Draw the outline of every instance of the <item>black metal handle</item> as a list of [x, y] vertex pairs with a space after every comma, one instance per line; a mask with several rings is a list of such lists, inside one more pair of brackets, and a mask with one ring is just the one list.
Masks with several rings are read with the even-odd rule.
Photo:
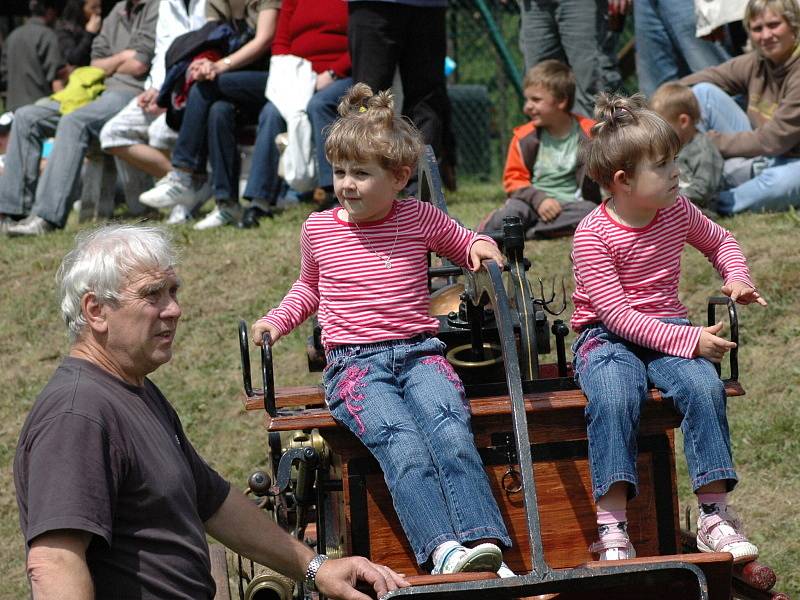
[[[709, 297], [707, 314], [708, 326], [713, 326], [716, 322], [716, 306], [726, 306], [729, 318], [730, 332], [730, 339], [737, 345], [729, 352], [730, 370], [730, 378], [726, 381], [738, 381], [739, 376], [738, 361], [739, 339], [739, 332], [738, 317], [735, 302], [726, 296]], [[721, 377], [721, 365], [718, 363], [713, 363], [717, 372]]]
[[265, 332], [262, 337], [261, 356], [263, 389], [259, 390], [252, 387], [248, 332], [247, 323], [242, 318], [239, 323], [239, 343], [243, 385], [246, 396], [250, 398], [262, 391], [264, 402], [264, 408], [269, 415], [274, 417], [277, 413], [275, 402], [275, 394], [273, 370], [273, 364], [270, 335]]
[[261, 353], [264, 406], [266, 412], [272, 417], [276, 416], [277, 412], [275, 402], [275, 394], [273, 368], [273, 362], [271, 346], [271, 338], [269, 333], [265, 332], [262, 337]]
[[250, 367], [249, 344], [248, 338], [247, 323], [242, 318], [239, 323], [239, 338], [240, 354], [242, 373], [243, 385], [245, 393], [248, 398], [253, 396], [253, 392]]

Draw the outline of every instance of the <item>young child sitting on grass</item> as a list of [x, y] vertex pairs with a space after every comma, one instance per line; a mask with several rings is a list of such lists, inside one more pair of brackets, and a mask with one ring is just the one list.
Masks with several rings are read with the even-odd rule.
[[582, 218], [594, 209], [601, 198], [597, 184], [587, 177], [578, 148], [588, 137], [593, 120], [570, 112], [574, 102], [576, 85], [574, 74], [567, 65], [556, 60], [544, 60], [527, 72], [523, 81], [525, 101], [523, 111], [531, 121], [516, 128], [509, 146], [503, 177], [503, 185], [508, 198], [504, 206], [490, 213], [478, 226], [479, 231], [492, 232], [502, 230], [503, 218], [509, 216], [521, 217], [528, 238], [570, 235]]
[[650, 100], [650, 107], [672, 126], [678, 136], [681, 146], [677, 161], [680, 171], [679, 182], [679, 193], [688, 198], [702, 209], [712, 209], [722, 182], [724, 160], [720, 152], [707, 136], [695, 127], [701, 116], [699, 103], [689, 87], [677, 82], [668, 82], [658, 88]]
[[474, 442], [462, 383], [442, 353], [445, 345], [434, 336], [439, 322], [428, 315], [427, 254], [432, 250], [459, 265], [477, 269], [484, 258], [503, 263], [502, 255], [492, 240], [464, 228], [430, 203], [398, 199], [422, 153], [421, 135], [409, 122], [394, 114], [392, 97], [385, 91], [375, 95], [366, 84], [355, 84], [339, 104], [340, 117], [328, 131], [325, 153], [333, 167], [334, 191], [341, 206], [312, 214], [301, 229], [301, 274], [281, 303], [251, 327], [253, 337], [259, 345], [264, 331], [269, 333], [273, 343], [316, 312], [322, 326], [327, 365], [323, 377], [327, 404], [333, 416], [356, 435], [379, 462], [401, 523], [419, 564], [432, 567], [434, 575], [470, 571], [497, 571], [499, 576], [514, 576], [502, 562], [500, 546], [510, 547], [511, 543]]
[[767, 305], [752, 284], [744, 255], [732, 234], [704, 216], [687, 198], [679, 195], [676, 156], [681, 145], [674, 130], [656, 113], [644, 107], [644, 96], [628, 98], [599, 94], [595, 115], [598, 121], [586, 146], [586, 163], [590, 176], [612, 195], [582, 221], [574, 234], [572, 257], [576, 286], [571, 327], [579, 334], [573, 346], [575, 378], [588, 399], [586, 413], [593, 494], [596, 503], [599, 540], [590, 548], [603, 560], [632, 558], [636, 555], [627, 533], [626, 503], [639, 492], [636, 464], [638, 426], [641, 408], [651, 383], [684, 415], [681, 427], [692, 488], [699, 502], [697, 541], [699, 551], [732, 553], [735, 563], [755, 559], [759, 550], [745, 538], [741, 526], [728, 507], [728, 493], [737, 483], [731, 452], [724, 387], [711, 362], [719, 362], [735, 344], [718, 336], [722, 322], [709, 327], [692, 326], [678, 296], [681, 255], [687, 242], [703, 253], [723, 277], [722, 292], [738, 303]]

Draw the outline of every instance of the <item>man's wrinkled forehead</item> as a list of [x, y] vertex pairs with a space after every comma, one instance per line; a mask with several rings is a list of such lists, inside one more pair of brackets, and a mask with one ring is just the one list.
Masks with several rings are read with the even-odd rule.
[[143, 269], [135, 271], [128, 275], [123, 281], [120, 291], [124, 294], [126, 293], [137, 296], [145, 296], [162, 290], [166, 288], [181, 287], [181, 280], [172, 266], [165, 269]]

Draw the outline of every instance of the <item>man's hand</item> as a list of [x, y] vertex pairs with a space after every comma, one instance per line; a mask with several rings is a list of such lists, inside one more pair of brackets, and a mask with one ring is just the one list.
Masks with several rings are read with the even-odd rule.
[[703, 357], [713, 362], [720, 363], [725, 353], [736, 347], [735, 343], [716, 336], [722, 329], [724, 323], [720, 322], [710, 327], [704, 327], [701, 333], [695, 352], [697, 356]]
[[554, 220], [562, 211], [561, 204], [553, 198], [547, 198], [541, 202], [541, 203], [536, 210], [542, 221], [548, 223]]
[[274, 345], [277, 340], [282, 337], [282, 333], [276, 328], [263, 320], [258, 320], [251, 326], [251, 336], [254, 342], [257, 346], [261, 346], [264, 332], [270, 334], [270, 345]]
[[505, 263], [504, 257], [497, 246], [493, 243], [480, 239], [473, 243], [470, 249], [469, 264], [471, 270], [476, 271], [480, 268], [482, 260], [489, 259], [494, 260], [502, 270]]
[[359, 581], [367, 582], [373, 589], [379, 599], [389, 592], [408, 585], [403, 576], [382, 565], [375, 564], [363, 557], [355, 556], [346, 558], [328, 560], [320, 566], [316, 576], [315, 583], [318, 590], [328, 597], [344, 600], [368, 600], [369, 597], [355, 589], [355, 585]]
[[763, 306], [767, 306], [767, 302], [761, 297], [757, 290], [740, 281], [734, 281], [729, 285], [723, 285], [721, 291], [732, 300], [737, 303], [745, 305], [750, 304], [755, 302]]

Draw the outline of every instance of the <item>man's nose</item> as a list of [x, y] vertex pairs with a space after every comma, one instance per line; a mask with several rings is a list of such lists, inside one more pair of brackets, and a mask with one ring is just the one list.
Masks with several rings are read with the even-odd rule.
[[166, 305], [162, 311], [162, 318], [173, 318], [178, 319], [182, 314], [182, 310], [180, 304], [176, 298], [170, 298]]

